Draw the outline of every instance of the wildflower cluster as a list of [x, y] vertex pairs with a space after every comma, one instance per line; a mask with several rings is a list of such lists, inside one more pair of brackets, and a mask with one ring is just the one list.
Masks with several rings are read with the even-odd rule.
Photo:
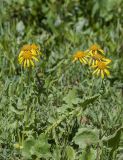
[[37, 45], [33, 44], [28, 44], [26, 45], [25, 45], [21, 48], [18, 58], [19, 63], [23, 65], [25, 67], [23, 68], [28, 67], [36, 65], [35, 64], [34, 62], [37, 61], [39, 61], [38, 57], [39, 58], [40, 51], [39, 53], [39, 47]]
[[[112, 61], [104, 56], [104, 52], [99, 45], [95, 44], [88, 49], [89, 50], [83, 51], [77, 51], [73, 56], [73, 62], [79, 61], [84, 64], [88, 64], [90, 67], [94, 69], [93, 74], [97, 74], [95, 75], [100, 76], [103, 78], [110, 75], [109, 68], [108, 64]], [[26, 44], [28, 45], [24, 45], [21, 49], [18, 58], [19, 63], [25, 67], [23, 68], [28, 67], [35, 66], [35, 61], [39, 61], [39, 54], [40, 56], [39, 47], [37, 45], [33, 44]]]
[[93, 74], [97, 74], [95, 75], [100, 76], [103, 78], [106, 76], [109, 76], [110, 74], [109, 70], [107, 69], [111, 68], [107, 65], [109, 65], [110, 62], [111, 64], [111, 60], [107, 58], [104, 56], [104, 52], [100, 47], [99, 45], [95, 44], [91, 46], [88, 50], [84, 51], [78, 51], [74, 54], [73, 58], [73, 62], [77, 61], [78, 60], [82, 63], [87, 64], [92, 68], [94, 69]]

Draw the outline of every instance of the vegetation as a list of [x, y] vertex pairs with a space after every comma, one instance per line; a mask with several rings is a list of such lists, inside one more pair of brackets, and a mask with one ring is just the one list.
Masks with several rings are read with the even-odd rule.
[[[1, 0], [0, 7], [0, 86], [0, 160], [123, 160], [123, 37], [123, 0], [44, 0]], [[94, 60], [94, 64], [88, 57], [92, 58], [93, 55], [90, 46], [98, 44], [101, 48], [100, 58]], [[77, 52], [84, 54], [87, 53], [88, 56], [84, 59], [78, 58]], [[103, 71], [98, 64], [99, 62], [103, 63]], [[28, 45], [28, 49], [24, 49], [24, 45]], [[34, 56], [27, 54], [32, 52]]]

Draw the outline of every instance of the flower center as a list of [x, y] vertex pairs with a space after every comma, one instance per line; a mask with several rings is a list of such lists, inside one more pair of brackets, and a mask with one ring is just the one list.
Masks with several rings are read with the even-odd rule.
[[38, 46], [34, 44], [32, 44], [31, 47], [31, 49], [38, 50]]
[[24, 45], [22, 48], [23, 51], [28, 51], [32, 49], [31, 46], [32, 45]]
[[103, 56], [97, 53], [93, 55], [92, 58], [98, 60], [100, 60], [104, 58]]
[[76, 58], [82, 58], [86, 56], [86, 54], [84, 52], [80, 51], [78, 51], [75, 55]]
[[98, 68], [102, 70], [106, 69], [107, 67], [107, 66], [104, 62], [98, 61], [97, 64]]
[[31, 59], [32, 57], [32, 55], [30, 51], [24, 51], [23, 56], [24, 59]]

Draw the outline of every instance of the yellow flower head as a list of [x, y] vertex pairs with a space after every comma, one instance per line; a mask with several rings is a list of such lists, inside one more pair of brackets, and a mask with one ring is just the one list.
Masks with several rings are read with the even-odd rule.
[[105, 75], [108, 76], [110, 75], [110, 73], [108, 69], [109, 68], [108, 64], [110, 64], [108, 62], [96, 61], [96, 65], [91, 66], [96, 69], [95, 70], [93, 73], [93, 74], [97, 74], [99, 76], [100, 75], [103, 79]]
[[39, 47], [37, 45], [33, 44], [31, 45], [30, 45], [32, 49], [37, 50], [39, 50]]
[[38, 58], [39, 53], [39, 49], [37, 45], [34, 44], [30, 45], [26, 44], [28, 45], [24, 45], [21, 50], [19, 54], [18, 59], [19, 63], [23, 65], [25, 69], [25, 67], [35, 66], [34, 65], [34, 61], [39, 61]]
[[104, 52], [99, 45], [96, 44], [92, 45], [89, 49], [89, 51], [90, 55], [95, 54], [99, 52], [103, 54], [104, 54]]
[[78, 60], [82, 63], [87, 64], [88, 59], [87, 58], [87, 54], [85, 52], [81, 51], [77, 51], [73, 56], [73, 62], [77, 61]]
[[98, 53], [94, 53], [96, 54], [93, 54], [90, 56], [89, 65], [95, 65], [96, 63], [96, 61], [102, 61], [110, 63], [112, 61], [110, 59], [106, 58], [102, 55]]
[[38, 53], [36, 54], [41, 54], [39, 51], [39, 47], [37, 45], [33, 44], [31, 46], [32, 51]]

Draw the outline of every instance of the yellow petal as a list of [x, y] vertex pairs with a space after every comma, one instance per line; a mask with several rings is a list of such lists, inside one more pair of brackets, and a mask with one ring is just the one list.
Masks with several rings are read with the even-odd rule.
[[83, 60], [79, 58], [79, 60], [82, 64], [83, 62]]
[[101, 76], [103, 80], [104, 78], [104, 72], [105, 71], [101, 70]]
[[74, 58], [72, 62], [75, 62], [77, 59], [78, 58]]
[[19, 57], [21, 58], [18, 58], [18, 60], [21, 64], [24, 58], [23, 57]]
[[108, 77], [110, 74], [110, 72], [106, 69], [104, 70]]
[[23, 59], [19, 60], [19, 61], [20, 65], [23, 61]]
[[96, 66], [98, 63], [98, 61], [96, 61]]
[[24, 60], [24, 69], [26, 66], [27, 62], [28, 61]]
[[34, 56], [32, 56], [33, 59], [37, 61], [40, 61]]
[[36, 50], [32, 49], [31, 51], [32, 55], [37, 56]]
[[91, 74], [96, 74], [98, 70], [98, 67], [97, 69]]
[[92, 49], [90, 52], [89, 50], [89, 55], [92, 56], [93, 56]]
[[104, 51], [101, 49], [98, 50], [103, 54], [104, 54]]
[[89, 66], [90, 65], [92, 64], [92, 60], [91, 58], [88, 62]]
[[27, 67], [31, 66], [30, 65], [30, 62], [28, 58], [27, 60]]
[[98, 69], [97, 74], [98, 77], [100, 73], [100, 69]]
[[31, 64], [34, 68], [34, 63], [31, 59], [30, 62]]
[[19, 55], [19, 59], [21, 57], [24, 51], [20, 51]]
[[93, 53], [96, 54], [97, 54], [97, 50]]
[[106, 58], [104, 60], [106, 64], [112, 63], [111, 62], [111, 60]]
[[86, 64], [87, 63], [85, 59], [83, 58], [81, 58], [79, 59], [81, 63], [85, 63]]
[[94, 67], [95, 63], [95, 60], [92, 60], [92, 64]]
[[97, 65], [93, 64], [95, 65], [90, 66], [93, 68], [97, 67]]
[[88, 60], [85, 56], [83, 59], [87, 62]]

